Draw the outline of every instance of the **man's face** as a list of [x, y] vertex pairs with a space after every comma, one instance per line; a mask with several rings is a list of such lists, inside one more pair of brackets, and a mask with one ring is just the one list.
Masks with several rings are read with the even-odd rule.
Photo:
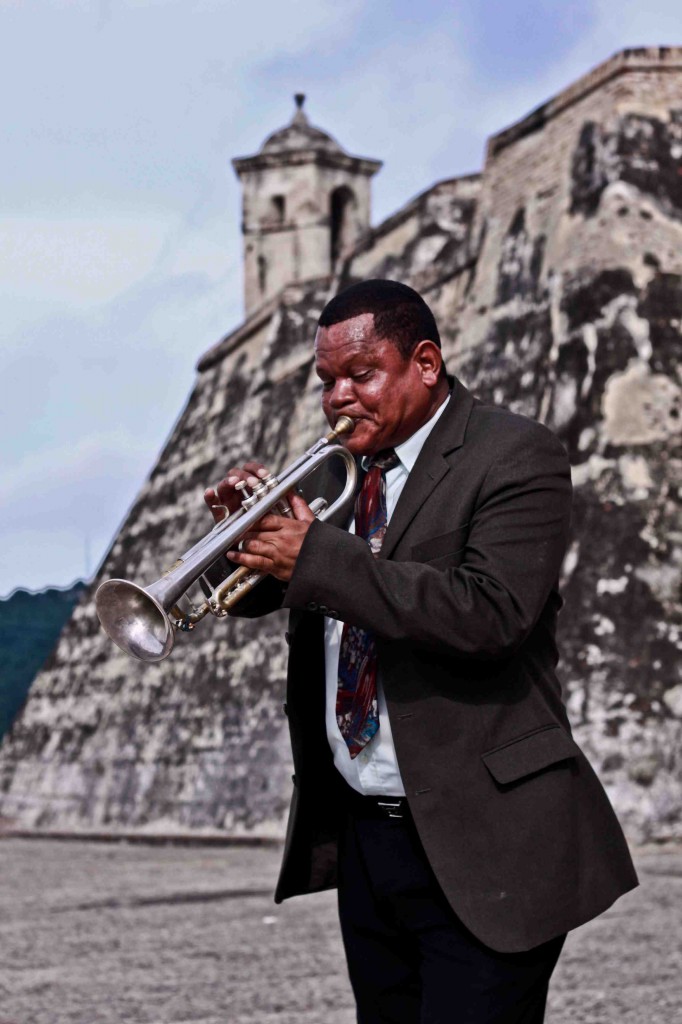
[[350, 416], [356, 423], [355, 430], [345, 443], [348, 449], [355, 454], [372, 454], [405, 441], [424, 423], [431, 413], [432, 388], [426, 384], [423, 367], [416, 356], [403, 357], [397, 347], [388, 340], [378, 340], [374, 331], [373, 314], [365, 313], [343, 322], [318, 329], [315, 341], [316, 370], [323, 384], [322, 406], [330, 426], [342, 415]]

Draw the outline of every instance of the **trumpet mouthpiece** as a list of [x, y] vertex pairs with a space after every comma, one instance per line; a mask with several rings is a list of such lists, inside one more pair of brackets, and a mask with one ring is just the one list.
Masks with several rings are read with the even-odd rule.
[[348, 435], [352, 433], [355, 427], [355, 421], [348, 416], [342, 415], [337, 420], [333, 428], [327, 436], [327, 440], [332, 442], [342, 435]]

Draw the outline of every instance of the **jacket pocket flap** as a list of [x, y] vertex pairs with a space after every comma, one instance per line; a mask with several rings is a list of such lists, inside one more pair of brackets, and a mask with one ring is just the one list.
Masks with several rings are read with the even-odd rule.
[[511, 783], [525, 776], [541, 770], [557, 762], [577, 756], [581, 751], [572, 738], [558, 725], [552, 725], [523, 736], [504, 745], [482, 754], [483, 760], [494, 779], [501, 784]]
[[449, 554], [460, 549], [465, 545], [469, 523], [466, 523], [447, 533], [429, 538], [412, 546], [411, 555], [415, 561], [421, 561]]

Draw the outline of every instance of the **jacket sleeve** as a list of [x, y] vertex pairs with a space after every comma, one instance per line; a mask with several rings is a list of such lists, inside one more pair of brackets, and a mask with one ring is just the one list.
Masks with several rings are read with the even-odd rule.
[[569, 537], [571, 498], [570, 464], [563, 446], [549, 430], [532, 422], [528, 428], [505, 438], [487, 472], [478, 494], [461, 565], [443, 570], [424, 563], [373, 558], [365, 541], [327, 524], [313, 523], [309, 529], [284, 600], [284, 606], [322, 612], [368, 629], [389, 640], [409, 640], [426, 648], [466, 658], [493, 660], [508, 658], [533, 629], [557, 580]]

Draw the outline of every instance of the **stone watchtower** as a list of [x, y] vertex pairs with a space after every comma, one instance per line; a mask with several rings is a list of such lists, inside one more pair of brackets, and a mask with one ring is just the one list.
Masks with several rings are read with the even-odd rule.
[[348, 155], [331, 136], [310, 124], [303, 108], [305, 95], [296, 94], [296, 113], [289, 125], [271, 134], [256, 155], [233, 159], [233, 165], [243, 187], [242, 226], [244, 238], [245, 313], [247, 317], [288, 284], [330, 275], [339, 255], [370, 227], [370, 179], [381, 167], [382, 162]]

